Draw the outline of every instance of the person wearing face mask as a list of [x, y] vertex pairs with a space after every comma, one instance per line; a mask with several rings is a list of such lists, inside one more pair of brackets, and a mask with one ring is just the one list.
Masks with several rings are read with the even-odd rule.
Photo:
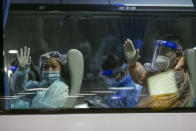
[[17, 54], [18, 61], [19, 63], [19, 67], [13, 76], [13, 81], [14, 87], [20, 88], [21, 89], [16, 92], [20, 93], [25, 92], [36, 90], [36, 92], [33, 98], [30, 98], [26, 97], [17, 99], [12, 102], [12, 109], [23, 109], [30, 108], [34, 109], [47, 108], [63, 108], [68, 96], [69, 88], [66, 83], [65, 80], [65, 71], [66, 61], [66, 55], [61, 54], [57, 51], [54, 51], [48, 52], [40, 56], [40, 66], [42, 78], [41, 82], [36, 81], [32, 81], [32, 80], [28, 81], [28, 78], [29, 66], [31, 62], [30, 52], [30, 48], [24, 47], [26, 48], [20, 50], [20, 55]]
[[142, 97], [138, 107], [148, 107], [158, 109], [165, 109], [175, 107], [183, 107], [187, 106], [192, 107], [193, 103], [191, 92], [191, 88], [189, 82], [189, 76], [187, 72], [185, 60], [185, 56], [182, 48], [180, 39], [177, 37], [172, 35], [168, 35], [161, 39], [157, 40], [155, 46], [154, 54], [150, 66], [150, 70], [148, 70], [137, 61], [139, 57], [139, 51], [136, 51], [133, 44], [131, 40], [127, 39], [124, 45], [124, 52], [129, 65], [130, 74], [135, 82], [144, 86], [142, 94], [149, 95], [146, 97]]
[[104, 99], [104, 102], [102, 102], [112, 108], [129, 108], [134, 107], [138, 104], [140, 95], [141, 92], [143, 87], [135, 83], [134, 82], [132, 79], [128, 70], [128, 66], [127, 65], [124, 61], [114, 54], [110, 54], [103, 63], [101, 67], [101, 77], [103, 78], [104, 82], [112, 93], [108, 94]]

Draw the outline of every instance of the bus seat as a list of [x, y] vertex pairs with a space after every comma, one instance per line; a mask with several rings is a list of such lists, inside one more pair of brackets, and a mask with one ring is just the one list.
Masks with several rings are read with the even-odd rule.
[[68, 66], [70, 77], [70, 90], [68, 98], [64, 106], [64, 108], [74, 108], [77, 98], [78, 93], [79, 94], [82, 83], [84, 70], [84, 62], [82, 53], [78, 50], [74, 49], [70, 49], [67, 54], [67, 58]]
[[189, 72], [190, 80], [192, 86], [191, 93], [192, 91], [191, 95], [195, 98], [196, 90], [196, 50], [192, 49], [188, 49], [186, 52], [186, 57], [187, 67]]

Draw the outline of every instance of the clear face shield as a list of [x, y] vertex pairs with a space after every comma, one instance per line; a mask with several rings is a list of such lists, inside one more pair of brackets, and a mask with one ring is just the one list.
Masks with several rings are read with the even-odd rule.
[[[56, 62], [50, 62], [52, 61], [48, 62], [51, 64], [44, 65], [44, 63], [45, 63], [47, 59], [52, 58], [54, 58], [64, 66], [66, 66], [67, 61], [67, 57], [66, 54], [61, 54], [60, 52], [56, 51], [50, 51], [52, 52], [48, 52], [40, 56], [40, 63], [41, 75], [43, 79], [50, 83], [52, 83], [56, 80], [61, 78], [60, 70], [55, 70], [58, 69], [59, 69], [57, 65], [58, 64], [53, 64]], [[49, 67], [53, 69], [54, 70], [47, 70], [48, 67], [49, 69]], [[46, 69], [46, 71], [44, 70], [42, 69]]]
[[47, 60], [45, 59], [51, 58], [52, 58], [52, 57], [57, 59], [62, 65], [66, 65], [67, 61], [67, 57], [66, 54], [61, 54], [60, 52], [56, 51], [50, 51], [52, 52], [48, 52], [44, 54], [43, 53], [40, 57], [40, 61], [39, 59], [40, 63], [39, 61], [40, 64], [40, 68], [45, 61]]
[[171, 67], [172, 67], [175, 62], [176, 58], [176, 52], [177, 50], [182, 51], [183, 49], [182, 47], [174, 42], [166, 40], [158, 40], [157, 39], [155, 48], [154, 52], [153, 57], [151, 64], [151, 69], [154, 71], [162, 71], [166, 70]]

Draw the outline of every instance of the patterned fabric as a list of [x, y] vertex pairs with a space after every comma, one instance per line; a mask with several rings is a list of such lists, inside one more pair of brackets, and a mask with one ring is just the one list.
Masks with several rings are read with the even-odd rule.
[[184, 73], [183, 74], [181, 81], [182, 80], [179, 84], [178, 83], [179, 89], [178, 93], [167, 94], [163, 95], [152, 96], [148, 96], [148, 92], [144, 90], [142, 94], [145, 94], [146, 97], [141, 98], [141, 100], [139, 104], [138, 103], [138, 107], [147, 108], [145, 107], [156, 109], [166, 109], [176, 107], [186, 107], [190, 99], [191, 93], [189, 82], [188, 77], [189, 79], [188, 73], [182, 70], [177, 72], [176, 72], [175, 76], [176, 75], [180, 73]]

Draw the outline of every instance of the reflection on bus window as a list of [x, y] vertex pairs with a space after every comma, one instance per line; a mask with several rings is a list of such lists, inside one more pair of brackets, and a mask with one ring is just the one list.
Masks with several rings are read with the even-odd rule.
[[[10, 90], [10, 95], [11, 109], [34, 109], [63, 108], [67, 107], [76, 108], [139, 108], [166, 109], [184, 107], [195, 107], [195, 98], [196, 90], [195, 75], [196, 57], [195, 45], [196, 37], [194, 37], [196, 29], [196, 20], [194, 16], [189, 16], [185, 17], [181, 16], [154, 17], [131, 15], [112, 14], [108, 13], [108, 17], [101, 13], [89, 13], [88, 17], [84, 13], [63, 14], [53, 15], [48, 12], [47, 15], [37, 13], [32, 16], [30, 13], [10, 12], [5, 30], [4, 44], [5, 60], [4, 64], [8, 79], [8, 83]], [[69, 61], [67, 52], [71, 49], [77, 49], [83, 56], [82, 60], [85, 64], [74, 64], [80, 67], [74, 73], [70, 73]], [[79, 82], [80, 76], [82, 83], [77, 89], [71, 87]], [[71, 74], [74, 74], [74, 78], [79, 79], [74, 82]], [[73, 59], [79, 62], [77, 56]], [[74, 106], [68, 106], [71, 102]]]

